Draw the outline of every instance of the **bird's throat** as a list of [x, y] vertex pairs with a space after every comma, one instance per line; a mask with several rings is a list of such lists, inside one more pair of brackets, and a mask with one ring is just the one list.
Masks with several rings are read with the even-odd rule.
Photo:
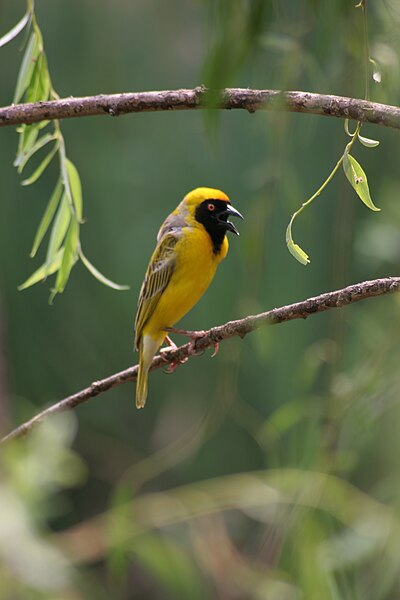
[[208, 216], [199, 211], [196, 215], [196, 220], [202, 224], [210, 237], [213, 249], [213, 253], [216, 255], [220, 255], [226, 233], [226, 230], [214, 219], [207, 218]]

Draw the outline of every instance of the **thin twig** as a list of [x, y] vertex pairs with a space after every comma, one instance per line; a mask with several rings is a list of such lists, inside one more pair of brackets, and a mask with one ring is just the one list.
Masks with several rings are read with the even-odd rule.
[[[242, 338], [247, 334], [267, 324], [271, 325], [301, 318], [306, 319], [308, 316], [334, 308], [340, 308], [367, 298], [383, 295], [400, 290], [400, 277], [388, 277], [351, 285], [342, 289], [322, 294], [300, 302], [281, 307], [253, 316], [248, 316], [242, 319], [227, 322], [226, 324], [211, 328], [195, 341], [195, 350], [199, 353], [220, 342], [231, 337], [238, 336]], [[136, 365], [101, 380], [93, 382], [90, 386], [52, 405], [15, 429], [0, 440], [1, 444], [23, 436], [49, 415], [72, 409], [84, 402], [114, 387], [136, 379], [138, 367]], [[161, 356], [157, 356], [152, 360], [151, 371], [166, 366], [165, 358], [168, 362], [178, 363], [191, 356], [191, 344], [187, 343]]]
[[[49, 120], [98, 115], [107, 115], [116, 116], [129, 113], [156, 111], [186, 110], [201, 109], [209, 106], [207, 89], [201, 86], [193, 89], [185, 89], [113, 94], [109, 95], [103, 94], [85, 97], [71, 97], [57, 100], [11, 105], [0, 109], [0, 126], [29, 124], [45, 120]], [[228, 88], [221, 91], [220, 99], [213, 107], [223, 109], [242, 109], [252, 112], [262, 109], [297, 112], [352, 119], [357, 121], [372, 123], [394, 128], [400, 128], [400, 107], [371, 102], [367, 100], [299, 91], [259, 90], [235, 88]]]

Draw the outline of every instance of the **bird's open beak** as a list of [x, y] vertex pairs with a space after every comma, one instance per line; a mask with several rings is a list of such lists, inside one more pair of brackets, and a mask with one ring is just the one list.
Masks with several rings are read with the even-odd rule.
[[[240, 212], [236, 210], [233, 206], [229, 205], [227, 207], [226, 213], [227, 217], [233, 216], [237, 217], [241, 219], [244, 219]], [[233, 233], [237, 235], [239, 235], [239, 233], [237, 229], [234, 224], [232, 224], [228, 219], [227, 221], [227, 229]]]

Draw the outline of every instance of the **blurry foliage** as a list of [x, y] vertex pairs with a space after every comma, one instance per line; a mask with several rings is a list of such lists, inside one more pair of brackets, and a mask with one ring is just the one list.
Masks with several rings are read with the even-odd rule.
[[[79, 433], [71, 414], [43, 424], [27, 438], [2, 450], [0, 462], [0, 599], [205, 598], [391, 600], [400, 594], [398, 430], [400, 426], [398, 324], [400, 317], [399, 297], [387, 297], [256, 333], [246, 339], [226, 342], [215, 359], [195, 359], [167, 379], [161, 372], [152, 374], [152, 393], [144, 414], [134, 411], [132, 385], [121, 386], [79, 408]], [[315, 259], [306, 271], [291, 259], [280, 239], [288, 217], [318, 184], [321, 173], [343, 153], [343, 131], [338, 121], [300, 115], [220, 113], [217, 146], [211, 149], [199, 113], [176, 113], [64, 122], [63, 133], [84, 181], [91, 223], [84, 233], [97, 261], [134, 282], [132, 295], [116, 295], [93, 282], [77, 267], [68, 293], [49, 310], [36, 286], [23, 295], [16, 291], [34, 221], [51, 184], [53, 161], [27, 197], [9, 166], [14, 132], [2, 131], [3, 198], [0, 208], [0, 285], [7, 350], [4, 357], [9, 379], [9, 397], [0, 398], [18, 423], [39, 407], [131, 362], [134, 305], [159, 223], [185, 192], [199, 184], [214, 185], [227, 191], [246, 218], [239, 240], [232, 240], [230, 252], [206, 296], [184, 321], [192, 330], [309, 296], [356, 280], [397, 273], [399, 261], [398, 132], [379, 130], [381, 144], [372, 155], [360, 145], [357, 160], [368, 173], [376, 204], [384, 209], [373, 220], [343, 176], [335, 179], [315, 206], [304, 214], [302, 234]], [[70, 1], [66, 3], [40, 1], [36, 6], [56, 87], [65, 94], [191, 86], [201, 83], [273, 88], [308, 89], [361, 97], [364, 83], [362, 29], [358, 12], [350, 2], [195, 2], [122, 3]], [[396, 0], [367, 4], [371, 55], [383, 77], [371, 94], [374, 100], [395, 104], [399, 93], [400, 3]], [[0, 94], [6, 105], [18, 70], [15, 41], [1, 48], [3, 83]], [[10, 30], [20, 17], [22, 3], [8, 0], [0, 6], [0, 15]], [[65, 188], [61, 180], [40, 231], [57, 215]], [[72, 166], [68, 176], [77, 179]]]
[[0, 590], [0, 599], [36, 597], [41, 598], [68, 598], [74, 578], [74, 568], [69, 557], [54, 544], [47, 520], [54, 518], [65, 510], [65, 504], [59, 493], [69, 487], [83, 482], [86, 470], [82, 461], [69, 447], [76, 433], [76, 422], [73, 414], [63, 414], [51, 418], [31, 436], [3, 449], [0, 460], [0, 571], [2, 584]]

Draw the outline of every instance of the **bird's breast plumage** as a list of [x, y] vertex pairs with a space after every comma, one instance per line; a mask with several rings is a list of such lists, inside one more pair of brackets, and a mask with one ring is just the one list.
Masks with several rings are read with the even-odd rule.
[[196, 227], [188, 226], [183, 228], [175, 247], [175, 261], [174, 270], [170, 280], [159, 300], [156, 309], [145, 326], [145, 331], [158, 336], [167, 327], [171, 327], [181, 319], [200, 299], [210, 284], [215, 274], [216, 269], [220, 261], [226, 256], [228, 249], [228, 241], [226, 237], [218, 255], [214, 254], [212, 243], [206, 230], [201, 225]]

